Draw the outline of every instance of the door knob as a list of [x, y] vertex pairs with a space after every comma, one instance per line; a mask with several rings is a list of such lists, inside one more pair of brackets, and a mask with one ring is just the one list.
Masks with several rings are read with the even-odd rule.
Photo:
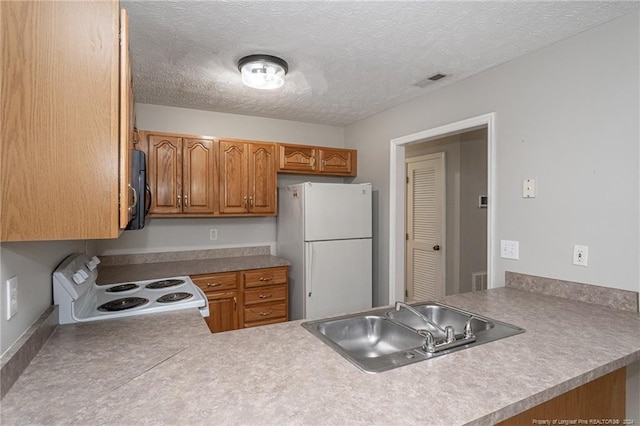
[[433, 249], [434, 251], [438, 251], [440, 250], [440, 246], [439, 245], [435, 245], [434, 247], [433, 245]]

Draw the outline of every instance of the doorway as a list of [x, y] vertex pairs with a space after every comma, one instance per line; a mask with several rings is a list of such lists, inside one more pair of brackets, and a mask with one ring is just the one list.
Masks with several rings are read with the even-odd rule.
[[[406, 171], [405, 167], [406, 151], [413, 145], [419, 146], [449, 136], [458, 135], [480, 129], [486, 129], [486, 167], [487, 171], [486, 190], [486, 198], [475, 200], [479, 209], [481, 200], [486, 206], [485, 214], [486, 220], [486, 270], [474, 271], [477, 286], [493, 287], [491, 272], [494, 268], [495, 256], [495, 239], [492, 232], [495, 215], [492, 208], [495, 180], [495, 129], [494, 125], [495, 113], [490, 113], [405, 136], [391, 140], [390, 167], [390, 206], [389, 257], [389, 303], [404, 299], [405, 294], [406, 262], [406, 219], [405, 215], [406, 199]], [[463, 290], [459, 277], [457, 287], [446, 291], [453, 293]], [[450, 283], [456, 281], [449, 276], [446, 281]], [[460, 271], [460, 267], [453, 269]], [[458, 248], [459, 252], [465, 251]]]
[[[432, 156], [441, 156], [444, 162], [442, 173], [442, 205], [437, 204], [435, 199], [432, 208], [421, 212], [422, 219], [418, 222], [442, 222], [442, 227], [434, 229], [436, 236], [426, 248], [433, 250], [432, 257], [441, 260], [441, 264], [432, 265], [427, 262], [429, 258], [424, 256], [414, 259], [408, 245], [406, 253], [407, 276], [405, 297], [409, 297], [413, 281], [410, 267], [428, 274], [421, 276], [421, 281], [428, 283], [433, 282], [434, 289], [427, 295], [422, 296], [417, 300], [427, 300], [453, 294], [482, 290], [486, 288], [487, 242], [487, 208], [484, 202], [487, 198], [487, 137], [486, 126], [479, 129], [408, 145], [404, 151], [407, 164]], [[413, 226], [408, 216], [411, 209], [411, 198], [407, 190], [407, 233]], [[428, 191], [423, 191], [417, 199], [434, 198]], [[424, 267], [416, 269], [415, 260], [422, 261]], [[437, 221], [439, 215], [444, 219]]]

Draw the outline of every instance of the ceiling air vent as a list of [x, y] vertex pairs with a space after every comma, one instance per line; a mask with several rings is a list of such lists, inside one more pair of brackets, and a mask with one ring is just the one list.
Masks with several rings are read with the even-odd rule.
[[439, 73], [438, 73], [431, 76], [417, 82], [412, 85], [415, 86], [422, 88], [425, 87], [430, 84], [446, 77], [447, 77], [447, 75]]

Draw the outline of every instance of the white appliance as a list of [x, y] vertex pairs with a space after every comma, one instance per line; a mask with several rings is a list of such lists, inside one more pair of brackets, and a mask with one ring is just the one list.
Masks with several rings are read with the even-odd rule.
[[289, 281], [290, 293], [290, 319], [316, 318], [372, 308], [372, 204], [370, 184], [339, 184], [307, 182], [280, 188], [277, 222], [277, 254], [291, 262]]
[[203, 317], [209, 316], [208, 301], [201, 289], [196, 286], [188, 276], [184, 276], [104, 285], [96, 285], [98, 273], [97, 266], [101, 261], [95, 256], [91, 258], [84, 254], [72, 254], [65, 259], [53, 273], [53, 283], [54, 303], [59, 305], [59, 323], [63, 324], [101, 320], [193, 308], [198, 308]]

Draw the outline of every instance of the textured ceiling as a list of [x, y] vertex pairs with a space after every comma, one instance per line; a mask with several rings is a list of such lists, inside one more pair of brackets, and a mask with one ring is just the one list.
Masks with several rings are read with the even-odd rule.
[[[639, 7], [638, 1], [374, 1], [124, 1], [120, 4], [129, 11], [136, 102], [147, 103], [343, 126], [382, 111], [620, 16]], [[273, 91], [263, 91], [243, 87], [236, 63], [243, 56], [258, 53], [279, 56], [288, 62], [289, 70], [284, 87]], [[413, 85], [436, 73], [444, 73], [450, 76], [421, 88]]]

